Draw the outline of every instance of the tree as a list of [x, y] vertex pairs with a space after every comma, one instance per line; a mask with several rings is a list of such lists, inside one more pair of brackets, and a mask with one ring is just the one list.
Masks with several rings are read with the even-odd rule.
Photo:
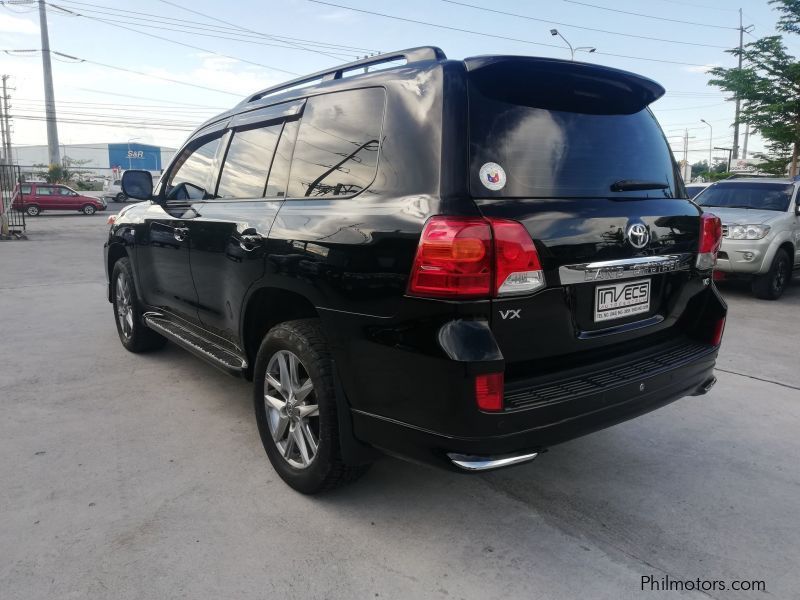
[[[743, 68], [730, 68], [716, 67], [708, 72], [712, 77], [709, 83], [734, 94], [742, 100], [741, 121], [750, 123], [752, 130], [761, 134], [767, 141], [773, 163], [783, 160], [791, 159], [790, 175], [795, 176], [798, 171], [798, 157], [800, 153], [800, 62], [788, 52], [781, 36], [767, 36], [744, 46], [741, 51], [737, 48], [727, 51], [737, 57], [741, 54], [743, 61]], [[800, 0], [769, 0], [781, 14], [775, 29], [792, 34], [800, 34]]]
[[67, 183], [74, 179], [79, 178], [87, 172], [85, 169], [81, 169], [82, 166], [88, 164], [91, 160], [78, 160], [65, 156], [61, 164], [52, 164], [46, 167], [42, 164], [32, 165], [40, 169], [36, 174], [49, 183]]

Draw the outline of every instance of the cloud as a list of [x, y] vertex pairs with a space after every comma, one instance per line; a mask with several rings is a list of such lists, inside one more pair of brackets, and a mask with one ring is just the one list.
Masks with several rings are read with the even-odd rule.
[[718, 66], [717, 64], [705, 64], [707, 65], [693, 66], [687, 66], [682, 69], [688, 72], [693, 73], [705, 74], [710, 70]]
[[25, 19], [20, 18], [5, 14], [0, 14], [0, 32], [4, 32], [20, 34], [39, 34], [39, 27], [34, 23]]

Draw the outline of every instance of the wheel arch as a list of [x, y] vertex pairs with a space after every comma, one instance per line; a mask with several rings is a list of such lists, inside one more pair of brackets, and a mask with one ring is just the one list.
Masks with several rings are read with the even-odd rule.
[[303, 294], [283, 288], [265, 286], [255, 290], [248, 296], [244, 310], [241, 324], [240, 339], [251, 369], [262, 340], [267, 331], [279, 323], [295, 319], [306, 318], [319, 318], [319, 314], [314, 303]]

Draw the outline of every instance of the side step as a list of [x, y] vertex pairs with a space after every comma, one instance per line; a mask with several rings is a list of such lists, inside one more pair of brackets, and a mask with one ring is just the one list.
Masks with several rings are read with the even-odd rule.
[[468, 471], [482, 471], [491, 470], [514, 465], [534, 460], [538, 456], [539, 452], [528, 453], [515, 455], [493, 456], [488, 457], [450, 453], [447, 455], [453, 464], [462, 469]]
[[146, 325], [173, 342], [225, 372], [242, 378], [248, 366], [246, 359], [231, 351], [211, 342], [168, 319], [156, 313], [145, 313], [143, 317]]

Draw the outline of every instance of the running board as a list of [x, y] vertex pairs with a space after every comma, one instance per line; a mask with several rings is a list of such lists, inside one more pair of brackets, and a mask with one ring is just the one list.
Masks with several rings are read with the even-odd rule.
[[246, 359], [228, 350], [217, 345], [156, 313], [145, 313], [143, 317], [147, 326], [181, 347], [227, 373], [242, 378], [248, 366]]
[[515, 455], [493, 456], [488, 457], [451, 453], [447, 455], [453, 464], [464, 470], [471, 471], [486, 471], [514, 465], [534, 460], [538, 456], [539, 452], [528, 453]]

